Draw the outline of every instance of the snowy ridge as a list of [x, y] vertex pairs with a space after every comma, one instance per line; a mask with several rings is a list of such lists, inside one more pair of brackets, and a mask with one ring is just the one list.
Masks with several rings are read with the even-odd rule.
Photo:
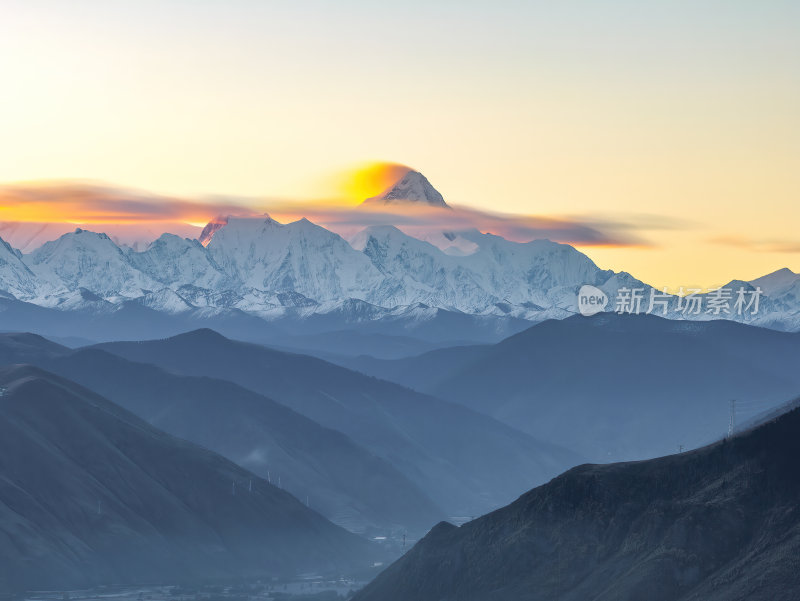
[[[471, 253], [451, 254], [430, 243], [410, 236], [393, 226], [373, 226], [361, 231], [349, 243], [338, 235], [305, 219], [284, 225], [268, 217], [255, 218], [231, 218], [218, 226], [207, 247], [196, 241], [165, 233], [142, 251], [116, 245], [107, 235], [77, 229], [24, 255], [4, 242], [0, 245], [0, 294], [44, 307], [88, 313], [109, 313], [129, 302], [168, 315], [222, 315], [235, 310], [264, 320], [292, 319], [341, 320], [352, 324], [381, 320], [431, 321], [445, 311], [455, 314], [536, 321], [566, 317], [577, 312], [577, 290], [586, 283], [602, 289], [611, 300], [605, 310], [612, 310], [620, 288], [643, 288], [648, 299], [651, 288], [625, 272], [617, 273], [598, 268], [588, 257], [570, 246], [545, 240], [518, 243], [474, 230], [441, 234], [470, 248]], [[737, 318], [752, 324], [793, 331], [800, 330], [800, 276], [786, 269], [752, 282], [732, 282], [730, 288], [761, 286], [767, 294], [758, 315]], [[665, 316], [678, 319], [712, 319], [708, 314], [690, 315], [672, 312]]]

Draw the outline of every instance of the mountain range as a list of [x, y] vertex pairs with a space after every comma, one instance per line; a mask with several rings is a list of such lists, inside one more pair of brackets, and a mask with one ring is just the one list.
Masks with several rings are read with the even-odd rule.
[[[758, 301], [753, 311], [711, 311], [722, 291], [681, 298], [664, 294], [654, 314], [632, 315], [623, 306], [633, 290], [641, 292], [641, 311], [661, 293], [626, 272], [605, 271], [574, 247], [545, 240], [515, 242], [475, 230], [430, 229], [418, 238], [391, 223], [369, 226], [348, 239], [305, 219], [283, 224], [269, 217], [215, 217], [194, 240], [169, 233], [128, 244], [113, 234], [76, 229], [51, 240], [52, 227], [0, 225], [23, 243], [24, 253], [0, 239], [0, 395], [0, 593], [124, 584], [268, 580], [305, 573], [374, 575], [377, 565], [404, 552], [406, 542], [425, 537], [354, 598], [359, 601], [432, 600], [639, 599], [669, 600], [790, 599], [798, 585], [797, 456], [800, 402], [785, 403], [800, 390], [800, 275], [785, 268], [751, 281], [732, 280], [725, 288]], [[389, 221], [398, 204], [413, 217], [456, 214], [422, 173], [408, 169], [396, 183], [352, 210]], [[696, 299], [704, 309], [686, 309]]]
[[279, 351], [254, 344], [231, 340], [209, 330], [200, 330], [162, 340], [105, 343], [94, 347], [132, 361], [152, 363], [176, 374], [224, 379], [277, 401], [323, 426], [343, 433], [375, 455], [389, 462], [450, 515], [476, 515], [501, 505], [526, 489], [525, 482], [544, 482], [564, 469], [583, 461], [581, 456], [556, 444], [542, 442], [514, 428], [466, 407], [362, 374], [313, 357]]
[[[616, 309], [620, 289], [642, 289], [645, 311], [652, 288], [627, 273], [602, 270], [585, 255], [569, 245], [539, 239], [524, 244], [474, 230], [441, 232], [420, 241], [390, 224], [370, 226], [348, 240], [305, 219], [283, 225], [267, 216], [257, 218], [223, 218], [209, 224], [199, 241], [165, 233], [141, 250], [117, 244], [106, 234], [78, 229], [22, 254], [4, 241], [0, 246], [1, 328], [21, 330], [27, 322], [40, 321], [40, 334], [91, 337], [97, 340], [118, 339], [141, 329], [168, 335], [206, 325], [231, 336], [299, 348], [291, 337], [353, 332], [391, 338], [413, 338], [437, 346], [459, 342], [495, 342], [544, 319], [562, 319], [578, 312], [577, 293], [584, 284], [596, 287], [608, 297], [607, 312]], [[662, 316], [677, 319], [705, 320], [725, 318], [788, 331], [800, 331], [800, 275], [784, 269], [751, 282], [735, 281], [727, 284], [732, 290], [763, 291], [758, 313], [692, 313], [678, 308], [675, 296]], [[442, 197], [419, 172], [411, 171], [375, 202], [400, 202], [448, 208]], [[358, 343], [342, 344], [339, 352], [358, 355]], [[396, 356], [403, 352], [388, 342], [384, 353]], [[309, 342], [323, 353], [332, 350], [328, 345]], [[96, 319], [104, 321], [102, 329], [92, 326]]]
[[32, 334], [0, 334], [0, 363], [31, 363], [92, 389], [162, 430], [211, 449], [286, 490], [338, 524], [358, 533], [386, 535], [397, 531], [418, 537], [445, 516], [479, 514], [502, 505], [536, 483], [543, 482], [584, 459], [556, 445], [542, 443], [485, 415], [312, 358], [229, 340], [211, 331], [202, 330], [159, 341], [115, 344], [72, 350]]
[[435, 350], [415, 357], [387, 360], [363, 357], [340, 360], [344, 365], [480, 411], [541, 439], [561, 444], [597, 462], [629, 460], [665, 455], [680, 447], [695, 448], [715, 439], [729, 429], [732, 402], [739, 422], [796, 396], [800, 386], [800, 335], [723, 320], [696, 322], [663, 319], [654, 315], [624, 315], [601, 313], [590, 317], [579, 316], [537, 324], [496, 344], [461, 346]]
[[208, 450], [163, 433], [99, 395], [68, 380], [31, 366], [0, 367], [0, 592], [31, 590], [73, 589], [104, 584], [139, 584], [147, 582], [211, 582], [219, 580], [268, 578], [310, 571], [334, 573], [367, 568], [385, 553], [367, 541], [336, 526], [280, 488]]
[[0, 359], [3, 364], [27, 363], [36, 365], [90, 388], [169, 434], [197, 443], [222, 455], [293, 494], [339, 525], [360, 533], [370, 530], [386, 534], [394, 527], [416, 533], [423, 532], [447, 514], [389, 463], [375, 456], [343, 434], [323, 427], [277, 402], [224, 380], [173, 374], [150, 364], [136, 363], [97, 349], [71, 350], [31, 334], [0, 334]]

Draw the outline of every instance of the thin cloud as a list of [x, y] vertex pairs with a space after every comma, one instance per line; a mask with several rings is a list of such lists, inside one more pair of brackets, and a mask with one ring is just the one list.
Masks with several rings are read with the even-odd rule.
[[502, 236], [507, 239], [522, 242], [543, 238], [581, 246], [626, 246], [649, 247], [653, 245], [627, 224], [620, 222], [603, 222], [570, 217], [513, 215], [483, 211], [457, 206], [445, 209], [415, 205], [387, 205], [331, 206], [290, 203], [276, 203], [269, 208], [269, 214], [280, 221], [290, 221], [304, 217], [327, 228], [347, 236], [369, 226], [391, 224], [412, 235], [445, 231], [459, 231], [473, 229]]
[[781, 239], [754, 239], [742, 236], [730, 235], [723, 235], [709, 239], [711, 243], [733, 247], [754, 252], [777, 253], [800, 253], [800, 241]]
[[47, 182], [45, 183], [19, 184], [0, 186], [0, 220], [22, 222], [79, 223], [137, 223], [179, 221], [190, 222], [206, 221], [214, 215], [222, 213], [228, 214], [253, 215], [252, 207], [230, 201], [209, 201], [163, 196], [140, 191], [91, 184], [70, 182]]
[[223, 216], [256, 216], [268, 213], [279, 221], [286, 222], [305, 218], [347, 237], [368, 226], [392, 224], [412, 235], [473, 229], [521, 242], [543, 238], [579, 246], [653, 247], [653, 243], [644, 237], [643, 232], [661, 227], [678, 227], [648, 215], [645, 224], [634, 220], [605, 220], [595, 217], [505, 214], [458, 206], [447, 209], [414, 205], [355, 205], [342, 199], [293, 200], [279, 199], [212, 198], [196, 199], [167, 196], [109, 186], [77, 182], [48, 182], [0, 186], [0, 221], [21, 222], [86, 224], [90, 230], [92, 224], [108, 227], [141, 224], [191, 223], [198, 226]]

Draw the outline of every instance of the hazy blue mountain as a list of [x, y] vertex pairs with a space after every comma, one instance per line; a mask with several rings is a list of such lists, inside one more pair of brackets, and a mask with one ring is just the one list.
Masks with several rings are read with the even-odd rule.
[[354, 356], [367, 353], [386, 358], [399, 357], [449, 345], [479, 342], [496, 342], [527, 327], [531, 323], [521, 319], [467, 314], [423, 306], [404, 307], [396, 310], [386, 310], [360, 301], [344, 302], [326, 312], [303, 316], [287, 316], [276, 322], [270, 322], [239, 309], [197, 308], [181, 313], [173, 313], [149, 305], [152, 300], [182, 303], [175, 293], [157, 293], [112, 304], [83, 289], [70, 295], [68, 307], [44, 307], [0, 295], [0, 331], [29, 331], [52, 338], [74, 338], [100, 341], [149, 339], [172, 336], [202, 328], [211, 328], [233, 338], [314, 354]]
[[650, 601], [794, 601], [800, 594], [800, 505], [800, 480], [796, 461], [800, 455], [800, 410], [794, 410], [772, 422], [697, 451], [641, 462], [579, 467], [526, 494], [511, 505], [457, 528], [442, 522], [402, 558], [354, 597], [354, 601], [548, 601], [610, 601], [646, 599]]
[[286, 350], [308, 354], [329, 360], [329, 358], [343, 358], [360, 355], [366, 355], [383, 359], [392, 359], [413, 356], [432, 350], [453, 344], [459, 344], [459, 341], [436, 342], [423, 340], [409, 335], [397, 335], [365, 332], [358, 329], [347, 329], [322, 332], [317, 334], [293, 335], [280, 338], [276, 337], [264, 340], [263, 344], [281, 350]]
[[688, 449], [706, 443], [728, 430], [731, 399], [739, 401], [739, 421], [794, 396], [800, 388], [800, 336], [721, 320], [702, 322], [674, 321], [646, 315], [636, 316], [605, 313], [588, 318], [581, 316], [538, 324], [495, 345], [441, 349], [413, 358], [385, 362], [367, 358], [344, 362], [349, 366], [467, 406], [493, 416], [539, 438], [561, 444], [597, 461], [623, 460], [657, 456], [671, 452], [683, 444]]
[[244, 577], [261, 578], [307, 571], [338, 571], [368, 566], [377, 553], [370, 543], [330, 523], [286, 492], [212, 452], [163, 433], [100, 396], [65, 379], [31, 366], [0, 368], [0, 590], [74, 588], [102, 584], [204, 581]]
[[580, 462], [579, 456], [556, 445], [542, 443], [521, 432], [474, 411], [336, 366], [316, 358], [277, 351], [256, 345], [230, 340], [212, 331], [201, 330], [163, 340], [126, 343], [107, 343], [97, 347], [134, 361], [151, 362], [177, 373], [223, 378], [274, 399], [325, 426], [345, 433], [357, 443], [390, 462], [451, 515], [475, 515], [508, 501], [534, 483], [544, 482], [565, 468]]
[[54, 357], [59, 357], [70, 350], [66, 347], [35, 334], [27, 333], [9, 333], [0, 335], [0, 366], [27, 363], [36, 364]]
[[336, 523], [354, 531], [402, 529], [420, 535], [446, 515], [413, 484], [388, 463], [357, 445], [344, 434], [326, 428], [280, 404], [230, 382], [210, 378], [176, 375], [149, 364], [131, 362], [121, 357], [95, 349], [72, 351], [31, 334], [0, 335], [0, 362], [5, 363], [33, 363], [72, 380], [102, 395], [168, 433], [201, 445], [222, 455], [288, 491]]

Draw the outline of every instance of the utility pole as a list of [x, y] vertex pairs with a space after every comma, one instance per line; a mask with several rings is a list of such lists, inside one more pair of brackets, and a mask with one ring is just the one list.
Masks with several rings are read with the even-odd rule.
[[736, 414], [735, 416], [736, 408], [736, 401], [731, 399], [730, 404], [730, 415], [728, 433], [728, 438], [732, 437], [736, 426]]
[[235, 479], [232, 483], [232, 495], [235, 496], [236, 492], [236, 490], [235, 485], [236, 487]]

